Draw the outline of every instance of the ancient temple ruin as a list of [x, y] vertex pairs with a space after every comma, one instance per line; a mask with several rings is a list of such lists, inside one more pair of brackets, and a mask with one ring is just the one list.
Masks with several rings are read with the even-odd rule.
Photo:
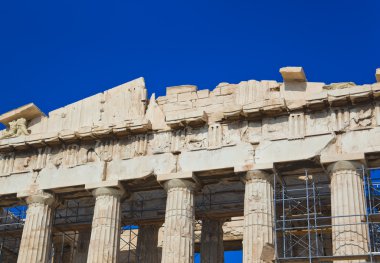
[[243, 249], [243, 263], [258, 262], [380, 262], [380, 190], [372, 175], [380, 164], [380, 69], [376, 71], [376, 84], [358, 85], [351, 82], [328, 84], [308, 81], [301, 67], [284, 67], [280, 71], [284, 82], [248, 80], [237, 84], [221, 83], [212, 90], [200, 90], [191, 85], [168, 87], [165, 96], [148, 98], [144, 80], [140, 78], [45, 114], [32, 103], [2, 114], [0, 120], [7, 128], [0, 132], [0, 262], [35, 263], [122, 263], [188, 263], [193, 262], [195, 253], [200, 253], [201, 263], [222, 263], [224, 251]]

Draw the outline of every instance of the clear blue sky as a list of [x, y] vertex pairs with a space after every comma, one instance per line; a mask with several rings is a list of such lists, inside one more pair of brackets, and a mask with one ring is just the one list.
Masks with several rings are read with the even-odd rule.
[[162, 95], [166, 86], [181, 84], [195, 84], [202, 88], [213, 88], [220, 82], [236, 82], [249, 79], [281, 79], [278, 71], [280, 67], [288, 65], [303, 65], [310, 81], [336, 82], [349, 80], [359, 83], [373, 83], [375, 68], [380, 66], [380, 1], [375, 0], [349, 1], [328, 0], [310, 1], [301, 0], [281, 1], [264, 1], [244, 0], [226, 1], [220, 0], [164, 1], [94, 1], [3, 1], [0, 5], [0, 85], [1, 92], [0, 113], [33, 101], [45, 112], [57, 108], [143, 75], [150, 91]]
[[375, 68], [380, 67], [380, 0], [345, 1], [331, 0], [307, 1], [303, 0], [273, 1], [236, 0], [232, 1], [215, 0], [171, 1], [146, 1], [142, 0], [106, 1], [22, 1], [3, 1], [0, 5], [0, 87], [1, 91], [0, 113], [34, 101], [45, 113], [62, 106], [141, 76], [145, 77], [150, 93], [155, 92], [162, 96], [166, 86], [181, 84], [195, 84], [202, 88], [213, 88], [220, 82], [237, 82], [250, 79], [281, 79], [278, 71], [281, 66], [299, 65], [304, 67], [309, 80], [326, 82], [353, 81], [357, 83], [374, 83]]

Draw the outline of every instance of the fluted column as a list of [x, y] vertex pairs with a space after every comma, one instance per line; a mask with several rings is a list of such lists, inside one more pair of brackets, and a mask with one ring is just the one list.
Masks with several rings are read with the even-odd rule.
[[25, 198], [28, 206], [25, 224], [24, 225], [20, 247], [17, 263], [44, 263], [48, 262], [51, 245], [51, 236], [54, 212], [56, 202], [53, 194], [42, 192]]
[[[332, 231], [333, 255], [339, 256], [358, 255], [368, 254], [368, 237], [367, 226], [365, 222], [365, 199], [363, 187], [363, 179], [361, 173], [357, 170], [360, 166], [360, 164], [356, 162], [346, 161], [339, 161], [329, 166], [329, 170], [331, 177], [331, 201]], [[336, 262], [365, 262], [365, 260], [343, 260], [341, 261], [333, 261]]]
[[91, 236], [90, 241], [87, 260], [87, 263], [118, 263], [118, 256], [120, 248], [120, 231], [121, 233], [120, 224], [121, 219], [120, 204], [120, 199], [124, 192], [118, 189], [104, 187], [93, 190], [93, 194], [96, 199], [92, 224]]
[[87, 231], [80, 231], [78, 237], [78, 239], [76, 243], [76, 248], [74, 253], [73, 262], [74, 263], [86, 263], [87, 261], [88, 250], [90, 241], [91, 232]]
[[167, 192], [167, 197], [165, 221], [164, 240], [163, 244], [162, 263], [193, 263], [194, 253], [194, 219], [195, 215], [194, 204], [194, 196], [193, 192], [195, 187], [195, 184], [189, 181], [177, 179], [173, 179], [165, 183], [165, 188]]
[[162, 249], [158, 245], [158, 236], [161, 225], [157, 224], [152, 224], [150, 225], [140, 225], [138, 230], [137, 249], [137, 255], [139, 263], [160, 263], [161, 259]]
[[243, 244], [243, 263], [262, 262], [266, 262], [260, 259], [265, 244], [273, 244], [273, 191], [272, 178], [273, 176], [263, 171], [257, 170], [255, 171], [248, 171], [244, 178], [245, 186], [244, 209], [244, 221]]
[[223, 233], [223, 226], [224, 220], [220, 219], [212, 219], [206, 218], [202, 220], [201, 239], [201, 263], [207, 263], [224, 262], [224, 256]]

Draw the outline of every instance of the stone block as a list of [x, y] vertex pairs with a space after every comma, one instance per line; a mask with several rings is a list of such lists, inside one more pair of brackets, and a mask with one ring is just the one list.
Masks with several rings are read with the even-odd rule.
[[235, 91], [236, 93], [237, 87], [238, 86], [230, 84], [228, 85], [222, 86], [220, 87], [221, 93], [221, 95], [229, 95], [234, 93]]
[[182, 93], [191, 92], [196, 92], [197, 90], [197, 86], [193, 85], [182, 85], [178, 86], [174, 86], [168, 87], [166, 89], [166, 95], [178, 94]]
[[9, 122], [22, 118], [26, 119], [27, 121], [42, 116], [44, 116], [44, 114], [35, 104], [31, 103], [10, 111], [1, 115], [0, 116], [0, 123], [5, 124], [3, 125], [8, 125]]
[[377, 69], [376, 70], [376, 74], [375, 75], [376, 77], [376, 81], [379, 82], [380, 82], [380, 68], [379, 68]]
[[304, 71], [302, 67], [284, 67], [280, 69], [280, 72], [283, 78], [284, 82], [305, 82], [307, 81], [306, 78]]
[[197, 97], [197, 92], [186, 92], [178, 94], [178, 100], [179, 102], [184, 101], [195, 100], [199, 97]]
[[191, 101], [183, 101], [181, 102], [180, 102], [164, 104], [163, 107], [164, 112], [177, 111], [182, 110], [191, 109], [192, 107], [193, 106]]
[[205, 98], [209, 97], [210, 91], [206, 89], [205, 90], [201, 90], [197, 91], [198, 100], [199, 99]]

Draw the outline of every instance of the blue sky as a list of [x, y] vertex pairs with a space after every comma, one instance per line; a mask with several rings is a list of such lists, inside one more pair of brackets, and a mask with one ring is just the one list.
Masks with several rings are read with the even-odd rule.
[[310, 81], [336, 82], [349, 80], [359, 83], [373, 83], [375, 69], [380, 66], [380, 21], [379, 17], [380, 1], [373, 0], [351, 1], [306, 1], [302, 0], [280, 1], [225, 1], [221, 0], [165, 1], [46, 1], [3, 1], [0, 5], [0, 67], [1, 93], [0, 112], [4, 112], [32, 101], [46, 112], [141, 76], [145, 77], [150, 92], [164, 95], [166, 86], [181, 84], [195, 84], [202, 88], [212, 88], [224, 81], [232, 83], [250, 79], [281, 79], [278, 71], [280, 67], [288, 65], [303, 65]]
[[[34, 101], [45, 113], [70, 103], [141, 76], [145, 77], [149, 91], [164, 95], [166, 86], [182, 84], [194, 84], [202, 88], [213, 88], [220, 82], [237, 82], [250, 79], [270, 79], [281, 80], [278, 70], [283, 66], [303, 66], [309, 80], [327, 82], [352, 81], [359, 83], [373, 83], [375, 70], [380, 67], [380, 0], [345, 1], [331, 0], [307, 1], [303, 0], [273, 1], [236, 0], [232, 1], [215, 0], [171, 1], [95, 1], [46, 1], [22, 1], [2, 1], [0, 5], [0, 113]], [[227, 262], [240, 262], [232, 259]]]

